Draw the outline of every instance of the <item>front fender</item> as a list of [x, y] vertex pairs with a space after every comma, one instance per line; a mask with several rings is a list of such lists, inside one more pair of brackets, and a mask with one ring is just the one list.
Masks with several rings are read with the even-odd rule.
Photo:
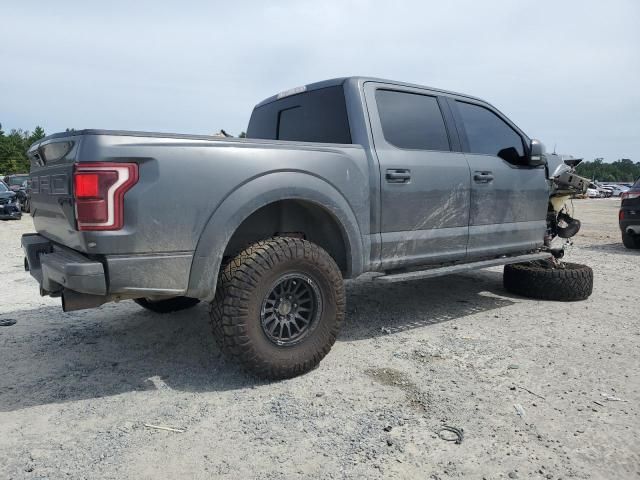
[[348, 276], [356, 276], [363, 272], [365, 253], [361, 232], [356, 216], [344, 196], [333, 186], [320, 178], [304, 173], [287, 171], [270, 173], [252, 180], [240, 186], [225, 198], [211, 215], [198, 240], [191, 267], [187, 296], [213, 301], [217, 280], [225, 248], [236, 230], [246, 218], [259, 209], [273, 202], [289, 199], [309, 201], [321, 206], [336, 219], [347, 242], [347, 254]]

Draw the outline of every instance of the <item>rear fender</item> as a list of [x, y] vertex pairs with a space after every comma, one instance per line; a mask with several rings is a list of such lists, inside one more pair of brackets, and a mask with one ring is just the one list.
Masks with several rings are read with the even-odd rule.
[[343, 195], [329, 183], [314, 176], [298, 172], [275, 172], [254, 179], [240, 186], [225, 198], [212, 214], [200, 236], [192, 262], [187, 296], [198, 298], [208, 301], [213, 301], [219, 271], [226, 246], [236, 230], [246, 218], [262, 207], [277, 201], [291, 199], [312, 202], [322, 207], [336, 219], [346, 240], [348, 276], [356, 276], [363, 272], [365, 253], [361, 233], [355, 214]]

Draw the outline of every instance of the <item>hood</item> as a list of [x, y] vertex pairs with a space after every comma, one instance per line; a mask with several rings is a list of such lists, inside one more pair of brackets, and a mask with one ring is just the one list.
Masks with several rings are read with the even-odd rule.
[[0, 198], [4, 199], [9, 198], [13, 199], [14, 197], [15, 199], [16, 195], [14, 192], [10, 191], [5, 191], [7, 192], [0, 192]]

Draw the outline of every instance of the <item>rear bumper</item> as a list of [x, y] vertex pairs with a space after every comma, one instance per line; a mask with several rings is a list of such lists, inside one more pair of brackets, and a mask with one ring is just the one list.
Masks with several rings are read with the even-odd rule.
[[25, 267], [39, 283], [43, 294], [56, 295], [66, 289], [93, 295], [107, 295], [107, 282], [103, 264], [93, 260], [73, 250], [55, 244], [44, 237], [36, 234], [27, 234], [22, 236], [22, 245], [25, 255]]
[[634, 221], [621, 221], [620, 224], [621, 231], [628, 234], [636, 235], [640, 235], [640, 223], [639, 219]]
[[192, 252], [118, 255], [108, 255], [91, 258], [85, 254], [60, 245], [38, 234], [27, 234], [22, 236], [22, 245], [25, 255], [25, 267], [40, 284], [43, 295], [57, 295], [66, 290], [113, 299], [137, 298], [149, 296], [175, 296], [184, 295], [187, 289], [191, 264], [193, 257]]

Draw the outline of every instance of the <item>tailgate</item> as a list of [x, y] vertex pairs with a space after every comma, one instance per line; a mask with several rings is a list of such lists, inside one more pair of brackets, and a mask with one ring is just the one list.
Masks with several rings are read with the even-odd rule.
[[29, 150], [28, 155], [31, 163], [30, 178], [31, 213], [36, 231], [49, 239], [77, 250], [86, 251], [81, 233], [76, 230], [75, 214], [72, 193], [72, 185], [74, 165], [83, 136], [71, 133], [53, 135], [34, 145]]

